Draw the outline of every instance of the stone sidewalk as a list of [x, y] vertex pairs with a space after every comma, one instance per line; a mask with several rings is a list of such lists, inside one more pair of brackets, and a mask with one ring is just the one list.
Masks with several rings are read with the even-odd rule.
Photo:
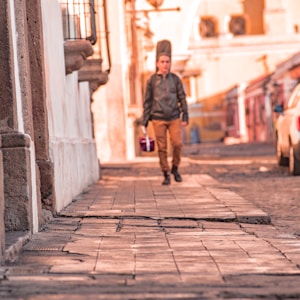
[[250, 223], [262, 223], [266, 224], [270, 222], [269, 216], [238, 195], [228, 189], [222, 188], [218, 182], [206, 174], [194, 175], [184, 175], [184, 180], [180, 183], [174, 183], [168, 186], [161, 185], [162, 178], [157, 176], [142, 178], [132, 177], [112, 178], [101, 181], [90, 190], [88, 194], [81, 195], [73, 204], [65, 209], [60, 216], [83, 217], [117, 217], [121, 219], [130, 218], [174, 219], [217, 220], [222, 222], [229, 221], [245, 222]]
[[183, 175], [184, 182], [161, 186], [161, 177], [152, 176], [150, 171], [148, 176], [106, 176], [81, 195], [47, 226], [46, 230], [35, 235], [32, 240], [25, 245], [17, 261], [0, 268], [0, 299], [210, 299], [275, 299], [300, 298], [300, 242], [295, 236], [284, 236], [274, 228], [268, 215], [238, 195], [220, 185], [217, 181], [205, 174]]

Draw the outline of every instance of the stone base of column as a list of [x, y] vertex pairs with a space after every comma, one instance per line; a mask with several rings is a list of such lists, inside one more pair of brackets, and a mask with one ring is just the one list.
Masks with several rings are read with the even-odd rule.
[[[38, 200], [36, 195], [37, 187], [37, 182], [33, 182], [32, 169], [35, 168], [35, 163], [32, 162], [31, 153], [31, 140], [29, 135], [28, 135], [12, 131], [14, 132], [5, 133], [0, 135], [1, 141], [1, 146], [3, 157], [4, 183], [4, 213], [5, 231], [32, 231], [34, 222], [38, 222], [39, 221], [32, 218], [38, 218], [37, 215], [38, 207], [33, 207], [33, 205], [37, 206]], [[33, 199], [35, 199], [37, 203], [33, 204]]]
[[52, 162], [39, 160], [40, 161], [37, 161], [38, 166], [40, 175], [41, 189], [41, 194], [42, 208], [51, 212], [53, 212], [53, 208], [55, 200], [54, 199], [55, 195], [54, 190], [54, 165]]

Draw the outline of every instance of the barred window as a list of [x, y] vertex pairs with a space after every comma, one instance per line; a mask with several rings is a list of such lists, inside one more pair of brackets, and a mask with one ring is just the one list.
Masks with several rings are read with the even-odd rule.
[[82, 39], [89, 40], [93, 46], [95, 44], [97, 39], [96, 34], [95, 8], [94, 0], [60, 0], [62, 13], [63, 23], [63, 34], [65, 40], [75, 40]]

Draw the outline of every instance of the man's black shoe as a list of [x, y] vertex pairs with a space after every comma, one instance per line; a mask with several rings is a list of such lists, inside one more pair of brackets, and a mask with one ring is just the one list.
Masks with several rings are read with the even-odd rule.
[[164, 174], [164, 182], [163, 180], [162, 185], [169, 185], [170, 183], [170, 176], [169, 172], [165, 171]]
[[175, 181], [178, 182], [182, 182], [182, 180], [181, 176], [178, 171], [178, 167], [176, 166], [172, 166], [172, 168], [171, 172], [174, 176]]

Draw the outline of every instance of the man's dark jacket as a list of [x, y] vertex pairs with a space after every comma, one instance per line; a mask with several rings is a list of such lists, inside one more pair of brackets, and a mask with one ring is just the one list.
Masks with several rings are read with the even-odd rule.
[[145, 96], [144, 100], [144, 104], [143, 125], [147, 127], [149, 120], [163, 120], [168, 121], [180, 118], [182, 112], [182, 121], [188, 122], [188, 111], [187, 107], [186, 96], [183, 86], [182, 82], [176, 74], [169, 72], [164, 79], [161, 74], [154, 73], [148, 80], [147, 83]]

